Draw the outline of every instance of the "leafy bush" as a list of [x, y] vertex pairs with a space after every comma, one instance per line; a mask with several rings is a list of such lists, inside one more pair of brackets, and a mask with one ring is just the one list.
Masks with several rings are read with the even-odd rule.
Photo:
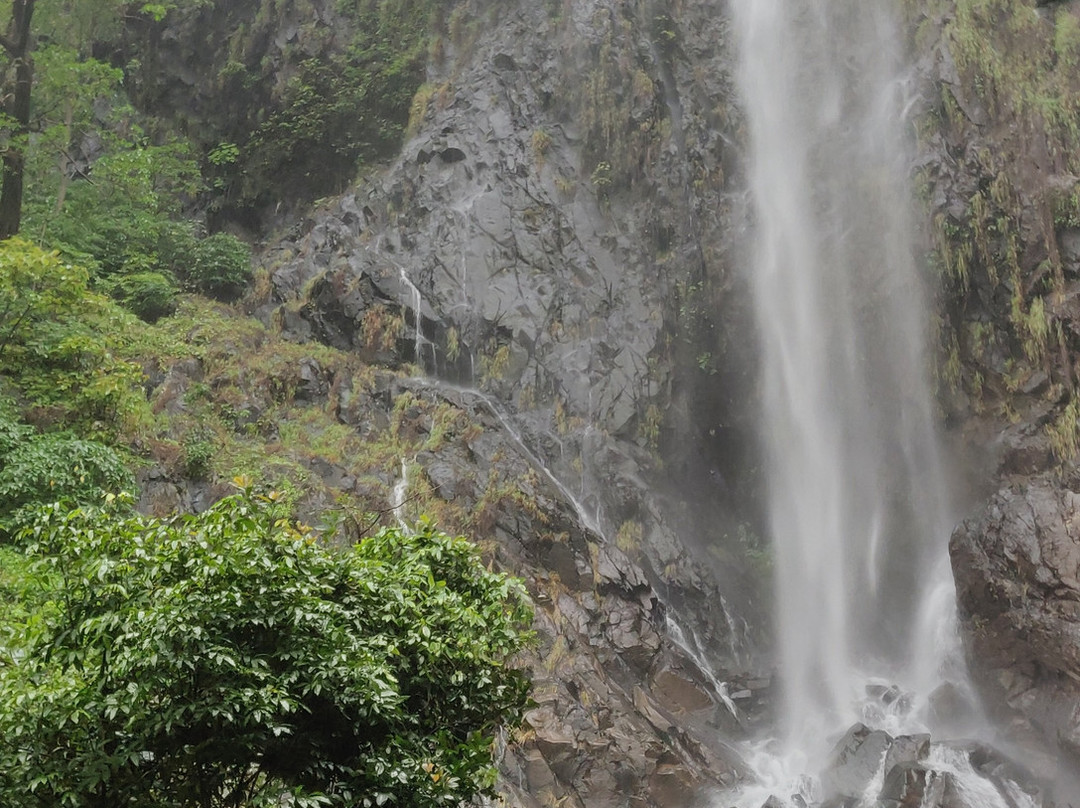
[[182, 200], [199, 191], [198, 166], [181, 143], [161, 146], [120, 146], [118, 150], [101, 157], [93, 165], [93, 182], [82, 180], [72, 183], [62, 209], [57, 210], [49, 196], [30, 193], [26, 212], [26, 229], [39, 234], [43, 241], [77, 260], [101, 278], [145, 272], [168, 272], [174, 269], [174, 259], [189, 260], [195, 239], [190, 223], [173, 221], [180, 213]]
[[117, 357], [119, 344], [137, 334], [137, 321], [113, 302], [89, 289], [87, 270], [61, 259], [57, 252], [47, 252], [18, 238], [0, 242], [0, 369], [26, 400], [27, 405], [47, 411], [51, 422], [79, 428], [82, 434], [96, 437], [113, 435], [147, 408], [141, 385], [144, 377], [140, 366]]
[[60, 260], [56, 253], [47, 252], [22, 239], [13, 238], [0, 243], [0, 360], [9, 356], [34, 336], [39, 325], [64, 315], [81, 301], [88, 292], [88, 275], [84, 269]]
[[[136, 483], [118, 451], [98, 442], [78, 439], [68, 434], [35, 435], [27, 426], [21, 442], [0, 456], [0, 533], [9, 526], [11, 515], [28, 505], [63, 500], [91, 503], [101, 501], [106, 493], [132, 492]], [[0, 422], [0, 432], [5, 428]]]
[[149, 271], [120, 276], [105, 284], [109, 294], [126, 308], [147, 322], [155, 322], [163, 316], [174, 313], [176, 309], [178, 288], [174, 280], [161, 272]]
[[197, 243], [190, 263], [186, 271], [186, 276], [190, 285], [195, 290], [223, 300], [235, 299], [240, 295], [251, 278], [251, 248], [236, 237], [226, 233], [217, 233]]
[[183, 466], [185, 475], [196, 480], [204, 480], [210, 477], [215, 450], [211, 434], [202, 430], [193, 430], [184, 436], [183, 445]]
[[527, 699], [525, 677], [506, 663], [522, 646], [529, 614], [519, 583], [485, 569], [474, 546], [423, 525], [416, 534], [387, 530], [348, 549], [333, 550], [282, 518], [273, 496], [257, 497], [247, 490], [200, 515], [164, 520], [50, 506], [24, 535], [39, 560], [32, 573], [51, 592], [51, 604], [28, 619], [10, 646], [0, 644], [0, 803], [13, 808], [44, 805], [217, 806], [283, 805], [450, 807], [490, 790], [494, 779], [491, 756], [496, 728], [519, 718]]
[[15, 404], [9, 399], [0, 397], [0, 467], [2, 467], [4, 457], [34, 434], [34, 430], [20, 419]]

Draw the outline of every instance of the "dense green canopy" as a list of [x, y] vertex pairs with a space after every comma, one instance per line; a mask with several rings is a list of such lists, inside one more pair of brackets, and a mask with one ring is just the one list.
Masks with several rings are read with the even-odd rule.
[[116, 512], [115, 501], [104, 509], [49, 506], [23, 535], [31, 560], [27, 571], [0, 579], [21, 606], [0, 632], [0, 799], [5, 806], [46, 806], [455, 805], [493, 786], [492, 750], [498, 728], [519, 718], [527, 699], [527, 681], [508, 661], [524, 644], [529, 614], [519, 583], [484, 568], [473, 544], [422, 524], [416, 533], [387, 529], [348, 548], [333, 548], [282, 516], [275, 495], [257, 496], [249, 488], [200, 515], [161, 520]]

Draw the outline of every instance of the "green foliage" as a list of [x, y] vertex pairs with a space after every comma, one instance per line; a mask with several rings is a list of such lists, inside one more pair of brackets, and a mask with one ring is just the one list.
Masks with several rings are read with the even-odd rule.
[[93, 437], [114, 434], [147, 408], [141, 389], [142, 368], [117, 356], [120, 340], [136, 335], [137, 323], [103, 296], [90, 292], [86, 270], [17, 238], [0, 242], [0, 374], [6, 375], [31, 405], [48, 411], [51, 421], [78, 427]]
[[273, 495], [260, 498], [245, 490], [203, 514], [163, 521], [93, 509], [69, 510], [53, 505], [24, 534], [38, 560], [30, 575], [49, 591], [50, 600], [0, 652], [0, 801], [13, 808], [44, 805], [215, 806], [286, 805], [449, 807], [491, 790], [494, 731], [519, 717], [526, 701], [526, 681], [506, 663], [522, 646], [529, 614], [519, 583], [485, 570], [472, 544], [422, 525], [416, 533], [384, 531], [348, 549], [332, 550], [281, 517]]
[[217, 233], [197, 243], [191, 261], [184, 274], [189, 285], [194, 289], [220, 299], [229, 300], [240, 296], [251, 277], [251, 248], [231, 234]]
[[28, 342], [43, 324], [62, 316], [79, 303], [87, 293], [87, 273], [80, 268], [60, 261], [55, 253], [47, 253], [20, 239], [10, 239], [0, 244], [0, 360]]
[[0, 398], [0, 536], [18, 521], [19, 511], [31, 505], [61, 500], [92, 503], [99, 502], [109, 492], [132, 492], [135, 487], [134, 480], [120, 453], [102, 443], [79, 439], [67, 433], [40, 434], [22, 421], [13, 402]]
[[27, 231], [34, 233], [43, 241], [69, 254], [89, 256], [94, 273], [103, 276], [149, 271], [172, 272], [177, 258], [189, 254], [195, 239], [191, 224], [178, 224], [171, 219], [180, 213], [182, 200], [199, 189], [198, 169], [186, 146], [175, 144], [161, 146], [139, 146], [112, 153], [97, 160], [93, 168], [93, 182], [77, 179], [66, 193], [64, 206], [59, 211], [49, 190], [48, 177], [40, 178], [32, 188], [27, 210]]
[[239, 157], [239, 148], [234, 143], [222, 143], [209, 151], [207, 155], [207, 159], [213, 166], [221, 166], [230, 165], [236, 162]]
[[185, 475], [193, 479], [202, 480], [209, 478], [215, 453], [215, 447], [210, 435], [204, 430], [193, 430], [184, 436], [183, 447], [183, 466]]
[[67, 433], [52, 433], [32, 437], [0, 458], [0, 514], [13, 512], [29, 504], [65, 500], [84, 502], [98, 502], [106, 493], [133, 490], [135, 486], [133, 477], [117, 451], [99, 442], [79, 439]]
[[93, 44], [116, 34], [131, 6], [129, 0], [68, 0], [62, 3], [39, 2], [35, 11], [34, 24], [38, 36], [45, 40], [88, 52]]
[[160, 272], [149, 271], [123, 275], [108, 280], [105, 285], [109, 294], [123, 306], [147, 322], [155, 322], [160, 318], [176, 311], [178, 288], [173, 278]]
[[194, 290], [236, 293], [249, 274], [249, 251], [230, 236], [199, 241], [192, 223], [176, 221], [183, 199], [192, 197], [200, 187], [198, 168], [188, 146], [175, 142], [157, 146], [129, 142], [113, 144], [115, 150], [95, 161], [92, 181], [77, 178], [65, 191], [61, 208], [47, 174], [37, 176], [27, 207], [28, 228], [71, 260], [88, 266], [102, 289], [139, 317], [151, 322], [175, 310], [178, 289], [174, 278], [203, 273], [206, 279], [189, 281]]
[[33, 428], [23, 422], [19, 416], [15, 404], [9, 399], [0, 397], [0, 458], [4, 457], [19, 446], [34, 434]]
[[[176, 285], [172, 278], [185, 275], [194, 260], [198, 265], [193, 288], [233, 296], [247, 277], [246, 262], [237, 270], [235, 256], [245, 250], [230, 237], [206, 244], [197, 240], [193, 224], [176, 222], [183, 210], [204, 188], [195, 152], [188, 140], [166, 137], [149, 138], [123, 94], [124, 72], [88, 56], [89, 43], [69, 31], [36, 52], [37, 78], [33, 92], [35, 137], [28, 148], [26, 231], [89, 269], [104, 289], [142, 318], [152, 321], [175, 310]], [[224, 142], [210, 153], [210, 164], [220, 166], [236, 162], [238, 147]], [[91, 161], [81, 153], [88, 138], [105, 151]], [[89, 0], [73, 4], [75, 15], [87, 10]], [[63, 27], [59, 19], [45, 18], [47, 28]]]

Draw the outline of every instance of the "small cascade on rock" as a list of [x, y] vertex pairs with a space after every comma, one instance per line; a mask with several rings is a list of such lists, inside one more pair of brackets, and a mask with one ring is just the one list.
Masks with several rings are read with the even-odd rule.
[[740, 713], [730, 695], [728, 683], [721, 680], [706, 657], [696, 637], [670, 614], [665, 616], [665, 627], [669, 636], [672, 640], [698, 668], [708, 681], [717, 697], [736, 720], [740, 720]]
[[390, 503], [391, 510], [401, 529], [408, 529], [405, 517], [405, 511], [404, 507], [408, 499], [409, 473], [409, 464], [406, 458], [401, 458], [401, 476], [396, 482], [391, 492]]
[[398, 265], [399, 276], [403, 289], [407, 291], [409, 299], [403, 302], [403, 307], [412, 311], [414, 331], [414, 362], [419, 367], [424, 368], [423, 350], [425, 346], [429, 346], [432, 356], [433, 370], [437, 359], [433, 346], [423, 333], [423, 298], [420, 290], [411, 279], [403, 266]]
[[606, 544], [611, 544], [599, 505], [590, 511], [583, 502], [550, 468], [527, 443], [520, 429], [514, 425], [502, 405], [491, 397], [473, 388], [463, 387], [444, 382], [429, 380], [429, 384], [472, 399], [480, 404], [494, 416], [505, 432], [518, 447], [535, 469], [542, 473], [572, 507], [581, 525], [597, 536], [603, 539]]
[[[929, 697], [951, 676], [958, 691], [966, 687], [959, 657], [947, 546], [951, 523], [948, 488], [939, 456], [928, 372], [926, 299], [915, 260], [907, 178], [910, 160], [903, 137], [902, 37], [891, 2], [875, 0], [732, 0], [732, 15], [740, 47], [739, 80], [750, 133], [750, 188], [754, 204], [753, 287], [762, 354], [762, 432], [768, 472], [768, 510], [776, 576], [779, 675], [782, 691], [779, 737], [748, 756], [760, 782], [738, 799], [738, 805], [811, 805], [842, 798], [844, 805], [876, 805], [897, 765], [933, 767], [926, 732], [947, 732]], [[920, 798], [895, 804], [938, 806]]]
[[[384, 236], [380, 233], [371, 243], [365, 245], [365, 250], [369, 253], [378, 256], [380, 260], [388, 263], [397, 273], [400, 289], [402, 317], [411, 312], [413, 320], [413, 362], [421, 371], [438, 373], [438, 354], [435, 344], [424, 335], [423, 326], [425, 301], [419, 288], [410, 277], [405, 266], [392, 258], [388, 250], [383, 247]], [[430, 355], [430, 367], [425, 367], [424, 352], [425, 347]]]

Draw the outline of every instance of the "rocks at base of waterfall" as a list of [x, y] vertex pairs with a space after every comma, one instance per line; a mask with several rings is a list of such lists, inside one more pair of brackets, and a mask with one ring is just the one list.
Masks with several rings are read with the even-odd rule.
[[[1044, 805], [1041, 787], [1042, 778], [1038, 777], [1030, 768], [987, 744], [977, 741], [968, 740], [948, 742], [941, 745], [964, 759], [974, 774], [992, 786], [1009, 806], [1022, 805]], [[947, 783], [945, 808], [967, 808], [968, 803], [958, 801], [959, 797], [952, 795], [952, 803], [948, 802], [951, 793], [958, 790]], [[970, 808], [983, 808], [972, 799]], [[1044, 802], [1049, 806], [1053, 802]]]
[[1032, 761], [1041, 776], [1054, 777], [1058, 757], [1080, 769], [1080, 633], [1080, 495], [1062, 486], [1060, 482], [1047, 474], [1001, 490], [955, 530], [950, 545], [965, 651], [974, 662], [975, 682], [992, 712], [1008, 728], [1013, 740], [1027, 746], [1042, 745], [1041, 759]]
[[883, 808], [985, 808], [992, 804], [1012, 807], [1043, 804], [1032, 774], [988, 746], [975, 742], [950, 742], [939, 745], [931, 760], [924, 762], [904, 762], [889, 771], [876, 804]]
[[916, 734], [918, 735], [899, 736], [895, 738], [886, 755], [883, 771], [886, 775], [899, 765], [924, 759], [929, 754], [931, 738], [929, 734]]
[[866, 695], [871, 698], [876, 699], [886, 706], [894, 703], [904, 695], [897, 685], [872, 684], [868, 684], [865, 688]]
[[820, 777], [825, 799], [817, 808], [853, 808], [858, 805], [871, 804], [880, 808], [987, 808], [991, 806], [1043, 805], [1033, 774], [987, 745], [971, 741], [932, 744], [927, 734], [893, 737], [880, 730], [872, 730], [862, 724], [855, 724], [839, 741], [834, 751], [834, 763]]
[[843, 805], [846, 799], [858, 798], [865, 794], [878, 780], [902, 764], [919, 762], [929, 751], [930, 735], [899, 736], [895, 738], [882, 730], [872, 730], [859, 722], [851, 727], [834, 748], [832, 755], [832, 763], [822, 776], [822, 788], [827, 799], [826, 804]]
[[940, 805], [944, 792], [945, 780], [925, 764], [909, 761], [895, 766], [886, 776], [880, 795], [880, 801], [884, 808], [921, 808]]
[[864, 719], [874, 723], [879, 719], [884, 719], [887, 715], [898, 716], [905, 716], [909, 714], [912, 708], [913, 698], [912, 694], [903, 691], [895, 684], [872, 683], [867, 685], [864, 690], [869, 700], [864, 703]]
[[860, 723], [850, 728], [832, 752], [833, 763], [822, 777], [822, 787], [827, 796], [857, 796], [863, 794], [881, 768], [892, 739], [886, 732], [873, 731]]

